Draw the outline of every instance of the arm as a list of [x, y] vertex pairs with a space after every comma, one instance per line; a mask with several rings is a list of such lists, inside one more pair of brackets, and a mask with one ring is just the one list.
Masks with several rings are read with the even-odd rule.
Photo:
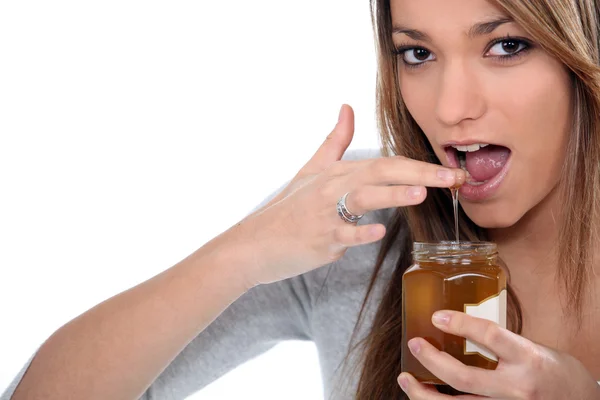
[[222, 234], [171, 268], [143, 283], [103, 302], [60, 328], [42, 345], [13, 395], [13, 399], [64, 399], [68, 398], [105, 399], [125, 399], [138, 398], [186, 345], [203, 330], [226, 308], [248, 289], [240, 272], [253, 256], [249, 243], [239, 238], [238, 232], [245, 227], [243, 223]]
[[[144, 394], [144, 399], [180, 398], [195, 392], [241, 363], [265, 351], [279, 341], [291, 339], [309, 339], [307, 315], [311, 300], [303, 276], [271, 284], [254, 287], [233, 304], [200, 334], [180, 352], [172, 362], [165, 361], [166, 369], [158, 368], [158, 377]], [[28, 385], [36, 385], [37, 389], [43, 389], [34, 374], [44, 374], [50, 381], [54, 381], [58, 387], [67, 388], [61, 381], [44, 373], [48, 364], [54, 371], [53, 376], [66, 373], [74, 374], [70, 379], [79, 380], [76, 371], [83, 369], [70, 359], [68, 353], [61, 353], [60, 347], [54, 346], [61, 358], [54, 361], [49, 357], [44, 364], [42, 351], [56, 342], [56, 336], [79, 338], [79, 346], [86, 345], [79, 334], [82, 319], [88, 321], [87, 326], [99, 320], [108, 321], [102, 316], [102, 309], [119, 308], [119, 304], [127, 303], [134, 299], [138, 303], [153, 290], [143, 288], [150, 286], [149, 281], [107, 301], [92, 311], [96, 317], [85, 314], [56, 332], [37, 354], [29, 360], [1, 398], [8, 400], [18, 384], [20, 389], [13, 398], [18, 398], [23, 394], [28, 395]], [[138, 332], [135, 336], [127, 332], [120, 334], [118, 327], [111, 322], [105, 322], [108, 332], [104, 337], [98, 332], [104, 343], [100, 348], [93, 335], [88, 337], [100, 353], [107, 357], [104, 347], [116, 354], [121, 354], [106, 338], [111, 335], [119, 339], [121, 345], [128, 349], [128, 342], [121, 342], [128, 337], [143, 352], [144, 344], [135, 338], [147, 335], [146, 330], [156, 330], [151, 321], [141, 321], [129, 320], [130, 327], [126, 329]], [[242, 253], [238, 258], [224, 254], [214, 262], [234, 266], [239, 272], [248, 259]], [[97, 381], [102, 370], [102, 365], [83, 359], [83, 368], [88, 369], [88, 379]], [[288, 181], [252, 211], [252, 214], [279, 200], [277, 196], [289, 185]], [[344, 159], [356, 160], [378, 156], [363, 150], [345, 153]], [[154, 278], [154, 288], [166, 279], [168, 271]], [[125, 307], [145, 319], [143, 308]], [[206, 249], [200, 249], [193, 257], [200, 264]], [[153, 311], [148, 315], [153, 315], [155, 324], [163, 325], [160, 315]], [[184, 271], [182, 264], [195, 262], [189, 257], [174, 268]], [[182, 307], [174, 307], [179, 311], [190, 311], [188, 302]], [[226, 267], [213, 269], [227, 274]], [[195, 284], [184, 278], [189, 284], [184, 286], [195, 288]], [[46, 390], [50, 392], [54, 390], [51, 386]], [[216, 316], [220, 310], [213, 310]], [[225, 242], [226, 238], [216, 239]], [[31, 365], [34, 358], [36, 365]], [[118, 302], [111, 305], [107, 302]], [[233, 299], [237, 295], [234, 290]]]

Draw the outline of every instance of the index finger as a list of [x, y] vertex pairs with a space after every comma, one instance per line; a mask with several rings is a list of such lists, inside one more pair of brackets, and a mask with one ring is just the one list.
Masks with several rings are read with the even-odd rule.
[[508, 330], [489, 320], [473, 317], [464, 313], [450, 310], [444, 310], [433, 313], [432, 322], [436, 327], [445, 332], [466, 338], [482, 345], [502, 359], [506, 361], [519, 361], [528, 354], [527, 350], [532, 343], [526, 339]]
[[369, 160], [365, 167], [360, 169], [357, 178], [359, 182], [363, 184], [396, 185], [409, 185], [446, 188], [462, 185], [466, 179], [466, 173], [461, 169], [453, 168], [449, 168], [439, 165], [410, 159], [400, 156], [395, 156], [391, 157], [385, 157]]

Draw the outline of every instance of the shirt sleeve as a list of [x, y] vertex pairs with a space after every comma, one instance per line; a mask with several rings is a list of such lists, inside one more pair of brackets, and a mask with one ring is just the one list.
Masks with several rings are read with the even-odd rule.
[[231, 305], [184, 349], [147, 390], [142, 399], [146, 400], [165, 399], [183, 399], [199, 390], [239, 365], [265, 352], [279, 342], [286, 340], [311, 340], [311, 329], [309, 319], [311, 301], [309, 292], [303, 278], [299, 276], [294, 278], [266, 285], [254, 287]]
[[25, 373], [29, 367], [37, 351], [29, 358], [29, 359], [3, 393], [0, 396], [0, 400], [10, 400], [16, 388], [22, 379]]

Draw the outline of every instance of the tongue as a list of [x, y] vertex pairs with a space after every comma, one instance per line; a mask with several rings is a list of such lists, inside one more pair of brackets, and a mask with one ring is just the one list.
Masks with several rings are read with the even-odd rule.
[[475, 152], [466, 152], [466, 168], [469, 173], [476, 181], [480, 182], [488, 180], [498, 174], [506, 162], [510, 154], [510, 150], [504, 146], [488, 145]]

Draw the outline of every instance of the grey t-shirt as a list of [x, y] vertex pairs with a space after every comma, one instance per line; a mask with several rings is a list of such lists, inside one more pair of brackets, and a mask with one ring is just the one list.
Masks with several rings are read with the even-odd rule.
[[[317, 347], [324, 388], [325, 399], [351, 399], [356, 388], [358, 375], [341, 376], [339, 367], [343, 360], [370, 280], [381, 242], [371, 244], [350, 248], [340, 260], [299, 276], [272, 284], [258, 286], [247, 292], [226, 309], [217, 319], [185, 347], [141, 397], [145, 400], [159, 400], [183, 399], [207, 385], [242, 363], [265, 352], [282, 340], [312, 340]], [[359, 340], [367, 333], [382, 294], [399, 254], [395, 249], [388, 254], [366, 310], [365, 319], [358, 334]], [[393, 208], [368, 213], [358, 224], [387, 223], [393, 212]], [[375, 150], [354, 150], [346, 153], [343, 159], [359, 159], [379, 157], [380, 153]], [[9, 399], [29, 365], [31, 358], [10, 385], [0, 400]], [[349, 371], [356, 367], [357, 353], [353, 353], [349, 360]], [[271, 199], [275, 193], [266, 199], [259, 207]], [[332, 214], [337, 211], [332, 207]]]

